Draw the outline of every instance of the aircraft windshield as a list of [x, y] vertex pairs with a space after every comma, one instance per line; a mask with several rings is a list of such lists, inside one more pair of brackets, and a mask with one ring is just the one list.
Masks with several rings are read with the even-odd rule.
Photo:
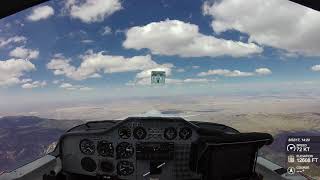
[[[227, 0], [212, 1], [132, 0], [72, 0], [60, 1], [54, 0], [28, 9], [0, 20], [0, 172], [12, 170], [51, 151], [60, 135], [69, 128], [87, 121], [118, 119], [145, 114], [183, 117], [188, 120], [216, 122], [232, 127], [242, 132], [266, 132], [275, 136], [275, 142], [261, 150], [260, 154], [275, 163], [287, 168], [286, 139], [289, 135], [307, 135], [320, 136], [320, 61], [320, 12], [308, 8], [285, 0], [253, 0], [249, 1]], [[314, 176], [320, 171], [319, 164], [315, 162], [308, 174]]]

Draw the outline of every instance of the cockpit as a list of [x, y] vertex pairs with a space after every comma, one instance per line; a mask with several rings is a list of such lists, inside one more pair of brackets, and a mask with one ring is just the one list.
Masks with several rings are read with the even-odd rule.
[[187, 121], [182, 118], [172, 117], [131, 117], [121, 121], [105, 121], [91, 122], [72, 128], [60, 138], [59, 142], [55, 150], [52, 154], [59, 163], [52, 167], [51, 170], [43, 175], [44, 180], [52, 178], [59, 179], [124, 179], [128, 180], [161, 179], [198, 180], [221, 179], [258, 179], [263, 176], [256, 171], [257, 152], [261, 147], [272, 143], [273, 139], [271, 135], [264, 133], [241, 133], [230, 127], [220, 124], [201, 122]]

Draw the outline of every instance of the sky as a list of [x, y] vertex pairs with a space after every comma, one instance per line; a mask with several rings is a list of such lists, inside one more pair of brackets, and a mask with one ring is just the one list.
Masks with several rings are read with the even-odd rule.
[[[120, 97], [191, 94], [218, 94], [222, 92], [238, 93], [257, 92], [273, 93], [278, 91], [285, 92], [309, 90], [309, 92], [319, 91], [320, 65], [320, 12], [299, 5], [285, 0], [252, 0], [248, 1], [230, 0], [209, 1], [145, 0], [73, 0], [60, 1], [53, 0], [0, 20], [0, 100], [0, 107], [42, 102], [68, 101], [78, 99], [100, 99], [104, 97]], [[162, 87], [150, 87], [150, 73], [155, 70], [166, 71], [166, 85]]]

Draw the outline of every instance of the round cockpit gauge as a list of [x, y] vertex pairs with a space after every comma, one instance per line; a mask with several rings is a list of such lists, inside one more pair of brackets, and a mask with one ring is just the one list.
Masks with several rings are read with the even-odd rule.
[[142, 127], [136, 127], [133, 132], [133, 134], [136, 139], [140, 140], [144, 139], [147, 135], [147, 134], [146, 130]]
[[121, 143], [117, 145], [116, 149], [117, 159], [126, 159], [132, 157], [134, 153], [134, 148], [130, 143], [126, 142], [121, 142]]
[[130, 175], [134, 173], [134, 164], [132, 162], [128, 161], [120, 161], [117, 165], [117, 172], [119, 176], [126, 176]]
[[84, 139], [80, 141], [79, 147], [81, 152], [86, 155], [90, 155], [94, 154], [95, 150], [95, 147], [94, 142], [88, 139]]
[[187, 127], [184, 127], [180, 129], [179, 133], [179, 137], [184, 140], [185, 140], [189, 139], [192, 135], [192, 130], [191, 129]]
[[113, 172], [114, 170], [114, 164], [112, 162], [108, 161], [104, 161], [100, 163], [100, 169], [104, 172]]
[[173, 127], [169, 127], [165, 129], [164, 134], [165, 139], [169, 140], [173, 140], [174, 139], [177, 137], [177, 132], [176, 128]]
[[100, 141], [99, 141], [97, 146], [97, 150], [98, 154], [104, 157], [113, 157], [114, 155], [114, 148], [112, 143], [104, 140]]
[[95, 161], [89, 157], [85, 157], [81, 159], [81, 167], [85, 170], [89, 172], [92, 172], [96, 170], [97, 166]]
[[120, 138], [125, 139], [127, 139], [131, 137], [131, 129], [127, 127], [123, 126], [124, 127], [120, 127], [118, 131], [118, 135], [119, 133]]

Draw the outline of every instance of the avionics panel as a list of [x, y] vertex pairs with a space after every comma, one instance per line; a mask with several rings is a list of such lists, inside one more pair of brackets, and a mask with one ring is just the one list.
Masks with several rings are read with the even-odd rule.
[[183, 179], [197, 176], [190, 169], [188, 165], [192, 142], [194, 142], [198, 139], [197, 126], [194, 125], [180, 118], [155, 118], [150, 117], [146, 118], [129, 118], [114, 125], [108, 128], [101, 126], [101, 130], [97, 128], [91, 130], [87, 129], [83, 131], [71, 132], [61, 138], [61, 149], [63, 170], [68, 173], [79, 174], [93, 176], [106, 176], [123, 178], [128, 179], [142, 179], [155, 177], [162, 179]]

